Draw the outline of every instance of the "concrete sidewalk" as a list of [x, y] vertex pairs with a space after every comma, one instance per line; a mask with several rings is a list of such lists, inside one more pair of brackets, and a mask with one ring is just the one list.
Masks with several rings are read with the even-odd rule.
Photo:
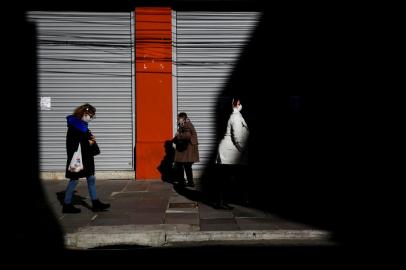
[[[223, 210], [215, 209], [203, 203], [191, 200], [178, 193], [171, 184], [159, 180], [149, 181], [119, 180], [97, 180], [97, 186], [98, 196], [102, 201], [111, 203], [111, 207], [108, 211], [95, 213], [90, 210], [90, 201], [88, 194], [86, 180], [80, 180], [73, 200], [74, 204], [82, 209], [81, 214], [62, 214], [61, 202], [64, 190], [67, 184], [66, 180], [42, 181], [48, 201], [54, 212], [65, 234], [65, 244], [67, 248], [81, 249], [119, 245], [162, 246], [170, 245], [201, 244], [214, 242], [221, 243], [247, 243], [259, 241], [265, 241], [272, 243], [332, 244], [329, 232], [321, 231], [304, 224], [295, 223], [260, 210], [233, 204], [234, 210]], [[197, 190], [188, 188], [192, 195]]]

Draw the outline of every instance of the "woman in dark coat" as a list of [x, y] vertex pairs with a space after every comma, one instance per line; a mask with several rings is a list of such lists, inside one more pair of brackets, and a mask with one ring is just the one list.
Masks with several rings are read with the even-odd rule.
[[[78, 183], [78, 179], [85, 177], [87, 178], [88, 189], [92, 203], [92, 211], [101, 211], [110, 207], [110, 204], [104, 204], [97, 198], [95, 182], [95, 171], [94, 156], [100, 153], [95, 138], [88, 128], [88, 124], [95, 116], [96, 110], [91, 104], [84, 104], [75, 109], [73, 115], [67, 116], [67, 123], [68, 129], [66, 139], [67, 161], [65, 177], [70, 179], [66, 190], [62, 213], [78, 213], [82, 210], [73, 206], [72, 201], [72, 197], [75, 189]], [[69, 167], [74, 154], [78, 149], [80, 143], [83, 165], [83, 169], [77, 172]]]
[[193, 187], [194, 185], [193, 179], [192, 164], [199, 161], [198, 142], [196, 130], [188, 117], [186, 113], [183, 112], [178, 114], [178, 130], [173, 140], [176, 145], [175, 158], [175, 167], [178, 174], [179, 179], [177, 179], [181, 184], [185, 184], [184, 176], [184, 172], [186, 173], [187, 181], [187, 186]]

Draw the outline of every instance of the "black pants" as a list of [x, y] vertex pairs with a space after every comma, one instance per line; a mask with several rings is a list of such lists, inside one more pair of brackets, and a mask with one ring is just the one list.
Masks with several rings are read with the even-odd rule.
[[184, 176], [184, 172], [186, 173], [186, 177], [188, 182], [193, 182], [192, 162], [175, 162], [177, 180], [181, 181], [185, 181]]

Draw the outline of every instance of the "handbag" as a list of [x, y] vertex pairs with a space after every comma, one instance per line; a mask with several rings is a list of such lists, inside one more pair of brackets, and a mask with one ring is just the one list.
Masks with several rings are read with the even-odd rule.
[[182, 152], [186, 150], [188, 146], [190, 141], [188, 140], [180, 139], [176, 139], [175, 141], [176, 149], [178, 152]]
[[83, 162], [81, 148], [80, 142], [77, 150], [73, 155], [70, 163], [68, 169], [71, 172], [78, 172], [84, 169], [83, 164]]
[[[175, 147], [176, 151], [181, 152], [185, 152], [183, 151], [187, 150], [189, 143], [191, 142], [190, 139], [179, 139], [176, 135], [174, 139]], [[179, 127], [178, 130], [178, 132], [183, 133], [189, 131], [190, 131], [190, 129], [182, 127]]]
[[[96, 141], [93, 141], [95, 142], [91, 145], [89, 145], [89, 150], [91, 155], [95, 156], [100, 154], [100, 150], [98, 145]], [[89, 131], [89, 136], [91, 137], [93, 136], [90, 130]]]
[[92, 155], [95, 156], [100, 154], [100, 150], [98, 145], [95, 141], [91, 146], [90, 144], [90, 148], [89, 148]]

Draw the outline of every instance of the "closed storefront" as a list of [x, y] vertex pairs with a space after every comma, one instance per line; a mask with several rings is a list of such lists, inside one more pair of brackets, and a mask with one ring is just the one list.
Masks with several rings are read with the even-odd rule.
[[37, 87], [39, 119], [39, 127], [40, 171], [45, 172], [61, 172], [65, 170], [66, 161], [65, 140], [67, 127], [65, 117], [73, 112], [76, 107], [85, 103], [89, 103], [96, 107], [97, 111], [96, 119], [91, 122], [89, 127], [95, 135], [101, 150], [102, 154], [95, 157], [97, 172], [104, 171], [134, 171], [135, 110], [134, 81], [134, 26], [133, 12], [119, 13], [75, 12], [29, 12], [26, 19], [35, 25], [37, 41]]
[[259, 12], [228, 12], [173, 11], [173, 37], [174, 43], [173, 54], [174, 66], [173, 75], [174, 115], [179, 112], [186, 112], [195, 126], [199, 140], [200, 162], [193, 166], [196, 171], [202, 170], [209, 160], [211, 154], [216, 148], [215, 128], [216, 120], [215, 110], [220, 94], [224, 89], [241, 54], [257, 24], [260, 16]]
[[[201, 172], [209, 161], [210, 156], [216, 149], [216, 106], [223, 91], [244, 48], [248, 43], [260, 17], [260, 12], [248, 11], [192, 11], [172, 10], [172, 20], [162, 20], [162, 9], [151, 8], [133, 12], [116, 13], [98, 12], [27, 12], [27, 20], [35, 24], [37, 43], [37, 69], [38, 93], [40, 168], [41, 172], [63, 172], [66, 164], [65, 140], [66, 130], [66, 117], [79, 105], [89, 103], [97, 107], [97, 117], [90, 124], [90, 128], [97, 138], [102, 154], [95, 158], [97, 172], [108, 171], [133, 172], [136, 167], [140, 170], [138, 178], [146, 179], [159, 178], [159, 173], [156, 169], [164, 155], [162, 146], [164, 141], [171, 138], [169, 133], [176, 132], [176, 113], [186, 112], [195, 126], [199, 141], [200, 161], [193, 166], [195, 172]], [[152, 112], [166, 108], [169, 113], [160, 113], [158, 118], [174, 128], [166, 128], [164, 133], [151, 130], [150, 135], [146, 136], [153, 114], [146, 109], [149, 102], [145, 95], [135, 96], [136, 92], [149, 93], [155, 102], [155, 108]], [[149, 28], [158, 30], [159, 40], [172, 41], [172, 67], [168, 69], [166, 62], [170, 62], [170, 46], [168, 60], [161, 55], [161, 44], [154, 41], [146, 43], [144, 34]], [[137, 74], [145, 83], [136, 84], [135, 63], [139, 63], [140, 70]], [[139, 40], [136, 47], [135, 14], [139, 16], [138, 36]], [[169, 93], [169, 103], [164, 105], [156, 103]], [[138, 160], [134, 159], [136, 141], [140, 146]], [[153, 155], [150, 149], [144, 148], [154, 142], [157, 148]], [[135, 102], [142, 113], [136, 117]], [[144, 16], [152, 16], [152, 22], [144, 20]], [[169, 79], [162, 80], [163, 73], [168, 73]], [[145, 85], [151, 88], [144, 91], [140, 87]], [[139, 58], [135, 57], [135, 48], [138, 48]], [[162, 135], [159, 139], [155, 138], [158, 133]], [[157, 70], [152, 68], [161, 63]], [[172, 106], [169, 104], [172, 95]], [[154, 80], [147, 84], [148, 79]], [[160, 93], [162, 97], [153, 93]], [[136, 125], [139, 133], [137, 137]]]

